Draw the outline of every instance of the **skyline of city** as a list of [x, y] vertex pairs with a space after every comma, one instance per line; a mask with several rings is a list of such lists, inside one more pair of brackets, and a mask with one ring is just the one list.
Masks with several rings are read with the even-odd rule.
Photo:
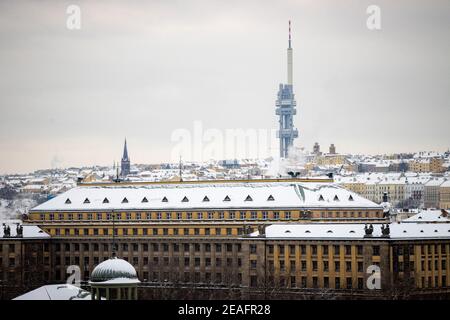
[[[264, 10], [266, 4], [260, 4], [255, 12], [255, 3], [241, 4], [236, 10], [223, 3], [211, 5], [200, 1], [191, 6], [172, 6], [162, 3], [144, 4], [111, 2], [107, 5], [96, 3], [82, 3], [82, 25], [80, 30], [67, 30], [65, 24], [67, 2], [25, 3], [2, 3], [0, 26], [0, 65], [8, 76], [0, 82], [2, 117], [0, 129], [0, 147], [5, 156], [0, 159], [1, 173], [22, 173], [44, 168], [99, 165], [108, 165], [120, 159], [121, 143], [126, 136], [133, 151], [133, 163], [160, 163], [173, 161], [171, 136], [178, 128], [192, 130], [195, 120], [201, 120], [205, 128], [223, 132], [228, 129], [275, 130], [277, 126], [273, 112], [277, 85], [286, 79], [286, 21], [293, 20], [293, 31], [295, 95], [300, 107], [294, 121], [301, 134], [294, 145], [310, 150], [316, 140], [322, 145], [337, 144], [340, 153], [377, 154], [429, 150], [448, 151], [447, 127], [449, 92], [448, 30], [450, 6], [445, 2], [438, 2], [431, 8], [421, 1], [391, 3], [383, 1], [379, 3], [383, 17], [381, 30], [367, 30], [367, 4], [342, 6], [332, 3], [291, 3]], [[201, 20], [194, 9], [200, 4], [208, 18]], [[186, 161], [195, 160], [181, 154]], [[246, 158], [237, 153], [234, 158]], [[122, 18], [125, 11], [130, 18]], [[120, 28], [114, 22], [121, 20]]]

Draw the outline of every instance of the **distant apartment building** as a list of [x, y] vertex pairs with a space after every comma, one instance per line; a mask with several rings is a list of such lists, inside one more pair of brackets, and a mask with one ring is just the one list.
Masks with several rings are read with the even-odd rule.
[[439, 192], [439, 198], [440, 196], [439, 203], [439, 207], [442, 209], [450, 209], [450, 181], [446, 181], [440, 185]]
[[325, 154], [317, 156], [315, 160], [316, 164], [321, 166], [324, 165], [343, 165], [346, 163], [346, 159], [345, 155], [339, 154]]
[[410, 171], [417, 172], [427, 172], [440, 173], [445, 172], [444, 161], [444, 159], [439, 157], [435, 157], [433, 158], [425, 158], [413, 160], [409, 163], [409, 167]]
[[424, 186], [424, 207], [427, 208], [439, 208], [440, 204], [440, 186], [445, 182], [445, 178], [434, 178], [427, 182]]

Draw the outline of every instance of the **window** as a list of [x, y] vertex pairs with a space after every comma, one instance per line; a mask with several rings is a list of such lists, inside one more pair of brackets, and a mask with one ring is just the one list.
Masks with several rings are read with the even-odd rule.
[[274, 197], [271, 195], [270, 194], [267, 200], [268, 201], [274, 201]]
[[306, 255], [306, 246], [305, 245], [301, 245], [300, 247], [301, 249], [301, 253], [302, 255]]
[[257, 287], [257, 276], [253, 275], [250, 278], [250, 286], [253, 287]]
[[143, 203], [147, 203], [148, 201], [149, 200], [145, 197], [144, 197], [141, 202]]
[[182, 200], [182, 202], [189, 202], [189, 200], [185, 195]]
[[214, 216], [213, 212], [208, 212], [208, 219], [212, 220], [213, 218], [214, 220]]
[[339, 255], [340, 253], [340, 246], [338, 245], [334, 245], [334, 255]]
[[164, 196], [162, 200], [162, 202], [168, 202], [168, 199]]
[[251, 214], [251, 219], [257, 219], [257, 212], [256, 211], [252, 211]]
[[357, 255], [362, 255], [363, 253], [363, 249], [362, 245], [357, 245]]
[[349, 245], [345, 245], [345, 255], [351, 255], [351, 246]]
[[250, 252], [251, 254], [255, 254], [257, 250], [257, 246], [253, 244], [251, 245], [250, 246]]
[[122, 201], [122, 203], [128, 203], [128, 200], [125, 196]]
[[235, 218], [235, 212], [230, 212], [229, 215], [229, 219], [230, 219], [234, 220]]
[[378, 246], [374, 246], [372, 247], [373, 249], [373, 256], [379, 256], [380, 254], [380, 247]]
[[302, 271], [306, 271], [307, 269], [307, 265], [306, 261], [302, 260], [301, 263], [301, 269]]
[[349, 272], [352, 270], [352, 265], [350, 261], [347, 261], [346, 264], [346, 271]]
[[252, 269], [256, 269], [257, 265], [257, 261], [255, 260], [250, 260], [250, 266]]
[[268, 212], [267, 211], [263, 211], [262, 214], [262, 216], [263, 220], [267, 220], [268, 218]]
[[273, 215], [274, 215], [274, 219], [277, 220], [280, 218], [279, 213], [280, 212], [274, 212]]
[[323, 261], [323, 268], [325, 272], [328, 272], [329, 270], [329, 262], [327, 261]]
[[340, 262], [339, 261], [335, 261], [335, 270], [336, 272], [340, 271]]
[[352, 289], [352, 278], [346, 278], [346, 281], [347, 289]]
[[335, 279], [335, 289], [340, 289], [341, 285], [340, 287], [340, 279], [341, 278], [337, 277]]
[[323, 255], [328, 255], [329, 251], [328, 250], [328, 246], [323, 246]]
[[289, 211], [285, 211], [284, 215], [284, 219], [289, 220], [291, 219], [291, 212]]
[[231, 200], [229, 196], [228, 195], [222, 200], [225, 201], [230, 201]]
[[208, 197], [206, 196], [205, 196], [202, 201], [205, 202], [209, 202], [210, 201]]
[[245, 197], [245, 201], [253, 201], [253, 200], [250, 195], [247, 195], [246, 199]]

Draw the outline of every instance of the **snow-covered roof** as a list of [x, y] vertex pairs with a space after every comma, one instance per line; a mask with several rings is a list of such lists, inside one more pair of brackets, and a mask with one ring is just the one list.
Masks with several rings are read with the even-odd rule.
[[92, 272], [90, 279], [90, 283], [111, 284], [124, 284], [139, 283], [139, 282], [135, 268], [128, 262], [122, 259], [115, 257], [112, 258], [104, 261], [97, 265]]
[[38, 288], [15, 298], [12, 300], [91, 300], [91, 294], [87, 291], [70, 284], [55, 284], [53, 285], [46, 285]]
[[406, 219], [402, 220], [402, 222], [407, 223], [413, 223], [411, 222], [418, 223], [450, 223], [450, 219], [447, 212], [447, 214], [441, 210], [427, 210], [419, 213]]
[[[313, 223], [309, 224], [276, 224], [268, 226], [265, 231], [265, 238], [282, 239], [341, 239], [360, 240], [364, 238], [365, 233], [364, 224], [350, 224], [338, 223], [332, 224]], [[393, 223], [389, 225], [390, 229], [390, 239], [396, 240], [409, 239], [432, 239], [441, 238], [450, 239], [450, 224], [434, 223], [425, 224], [421, 223]], [[373, 224], [374, 229], [371, 239], [380, 239], [382, 235], [381, 228], [382, 224]], [[249, 236], [257, 237], [259, 234], [258, 230]]]
[[[23, 229], [23, 237], [20, 238], [50, 238], [50, 235], [37, 226], [31, 225], [22, 225]], [[3, 238], [4, 234], [4, 231], [3, 224], [9, 225], [11, 234], [10, 237], [13, 238], [17, 236], [16, 225], [17, 227], [16, 220], [7, 220], [1, 221], [0, 219], [0, 240], [3, 239], [11, 239], [9, 238]], [[19, 238], [14, 238], [17, 239], [21, 239]]]
[[136, 186], [82, 186], [74, 188], [32, 209], [31, 211], [109, 210], [113, 209], [128, 210], [164, 210], [174, 209], [245, 208], [348, 208], [381, 209], [379, 205], [333, 183], [305, 182], [261, 182], [257, 183], [245, 182], [228, 182], [224, 183], [160, 184]]

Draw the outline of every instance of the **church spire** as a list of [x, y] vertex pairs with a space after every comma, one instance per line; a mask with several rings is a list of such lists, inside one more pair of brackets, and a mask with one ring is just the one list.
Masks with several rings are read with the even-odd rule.
[[123, 177], [127, 176], [130, 172], [130, 160], [128, 154], [126, 137], [125, 140], [123, 152], [123, 155], [121, 161], [121, 176]]
[[128, 155], [127, 146], [127, 142], [125, 137], [125, 140], [123, 154], [122, 160], [129, 160]]

